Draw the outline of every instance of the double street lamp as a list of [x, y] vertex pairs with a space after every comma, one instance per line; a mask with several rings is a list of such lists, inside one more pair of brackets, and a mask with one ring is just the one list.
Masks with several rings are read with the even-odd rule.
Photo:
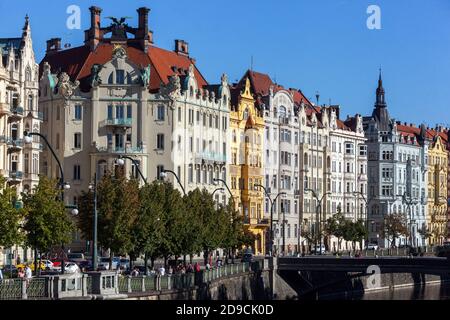
[[[320, 244], [319, 250], [319, 254], [322, 255], [322, 237], [321, 233], [322, 215], [321, 213], [322, 209], [322, 202], [327, 195], [331, 195], [333, 193], [329, 192], [325, 193], [321, 198], [319, 198], [316, 192], [312, 189], [306, 188], [304, 191], [306, 192], [304, 193], [311, 192], [314, 198], [316, 199], [317, 203], [316, 210], [316, 214], [318, 217], [318, 226], [319, 246]], [[317, 254], [317, 237], [315, 237], [316, 243], [315, 253]]]
[[[273, 228], [273, 216], [274, 204], [278, 198], [278, 197], [288, 195], [284, 192], [279, 192], [273, 201], [267, 189], [267, 188], [259, 184], [257, 184], [253, 186], [256, 188], [260, 188], [264, 190], [266, 196], [269, 200], [270, 201], [271, 209], [270, 216], [271, 214], [270, 223], [270, 240], [269, 244], [270, 246], [269, 251], [269, 255], [272, 256], [273, 254], [273, 245], [274, 241]], [[283, 219], [283, 233], [284, 231], [284, 225], [285, 221]]]
[[168, 174], [169, 173], [173, 174], [175, 177], [183, 192], [184, 196], [186, 196], [186, 194], [185, 189], [180, 180], [178, 176], [174, 171], [168, 170], [162, 170], [162, 172], [160, 174], [160, 178], [163, 179], [167, 178]]
[[[64, 179], [64, 172], [60, 161], [51, 145], [45, 136], [41, 134], [36, 132], [32, 132], [24, 131], [24, 140], [27, 145], [33, 143], [32, 136], [37, 136], [44, 140], [44, 141], [48, 147], [57, 163], [60, 171], [59, 187], [61, 188], [60, 200], [64, 203], [64, 191], [70, 189], [70, 185]], [[64, 250], [64, 245], [61, 245], [62, 252], [61, 265], [61, 272], [63, 275], [65, 271]], [[66, 209], [72, 209], [72, 215], [77, 216], [79, 212], [76, 206], [66, 206]], [[36, 275], [38, 270], [37, 263], [37, 248], [35, 248], [35, 269]]]

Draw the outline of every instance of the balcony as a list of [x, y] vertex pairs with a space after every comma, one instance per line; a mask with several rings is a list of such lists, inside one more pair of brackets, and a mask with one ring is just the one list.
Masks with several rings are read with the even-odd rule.
[[10, 106], [10, 115], [8, 115], [12, 118], [19, 118], [19, 119], [23, 117], [24, 112], [24, 108], [22, 107], [18, 107]]
[[270, 227], [270, 219], [266, 218], [262, 219], [263, 218], [256, 218], [244, 217], [243, 219], [243, 223], [246, 225], [248, 225], [255, 228], [266, 228]]
[[227, 159], [226, 155], [221, 154], [217, 153], [213, 153], [203, 152], [204, 153], [199, 153], [195, 154], [195, 162], [199, 164], [204, 163], [202, 162], [211, 163], [215, 163], [213, 162], [222, 163], [226, 163]]
[[111, 147], [101, 147], [97, 148], [97, 152], [100, 153], [119, 154], [144, 154], [144, 148], [140, 147], [115, 147], [109, 146]]
[[10, 137], [2, 136], [0, 136], [0, 143], [6, 143], [9, 149], [12, 151], [22, 150], [23, 146], [24, 148], [24, 143], [23, 139], [14, 139]]
[[23, 172], [19, 171], [10, 171], [9, 176], [9, 182], [15, 182], [20, 183], [22, 181], [23, 177]]
[[117, 118], [113, 119], [108, 119], [102, 122], [100, 126], [103, 127], [109, 126], [112, 127], [121, 127], [128, 128], [132, 127], [133, 119], [131, 118]]

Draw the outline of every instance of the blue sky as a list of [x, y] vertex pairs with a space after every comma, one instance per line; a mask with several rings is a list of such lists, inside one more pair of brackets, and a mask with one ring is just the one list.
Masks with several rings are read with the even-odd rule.
[[[342, 117], [353, 113], [372, 114], [379, 67], [383, 68], [383, 76], [390, 113], [396, 119], [407, 122], [450, 125], [450, 14], [450, 1], [446, 0], [307, 0], [230, 0], [226, 1], [208, 0], [185, 1], [181, 0], [128, 1], [104, 0], [69, 0], [49, 1], [18, 0], [14, 1], [0, 1], [0, 37], [20, 36], [24, 16], [28, 13], [31, 19], [35, 51], [39, 60], [44, 56], [45, 41], [52, 37], [62, 37], [64, 42], [77, 46], [82, 44], [85, 30], [90, 25], [88, 7], [94, 4], [103, 8], [102, 16], [131, 16], [130, 25], [137, 25], [137, 8], [141, 6], [151, 7], [150, 26], [157, 46], [173, 50], [173, 40], [179, 38], [189, 41], [191, 56], [196, 57], [199, 68], [210, 83], [219, 82], [220, 76], [224, 71], [232, 81], [239, 79], [250, 66], [252, 55], [254, 69], [268, 74], [279, 83], [287, 87], [300, 88], [308, 97], [313, 98], [317, 90], [321, 94], [321, 104], [331, 102], [342, 106]], [[73, 4], [78, 5], [82, 8], [81, 30], [66, 29], [67, 7]], [[381, 8], [381, 30], [370, 30], [366, 27], [367, 7], [373, 3]], [[102, 19], [103, 24], [109, 23], [107, 19]]]

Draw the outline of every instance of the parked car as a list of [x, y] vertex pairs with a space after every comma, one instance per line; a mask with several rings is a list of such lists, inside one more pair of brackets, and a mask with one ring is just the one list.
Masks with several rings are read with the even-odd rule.
[[3, 277], [9, 277], [12, 270], [12, 276], [15, 277], [17, 276], [18, 272], [18, 271], [17, 267], [13, 265], [11, 266], [9, 265], [5, 265], [2, 269]]
[[[66, 262], [65, 265], [65, 273], [73, 273], [80, 272], [80, 269], [76, 263], [72, 262]], [[61, 272], [61, 266], [57, 266], [59, 267], [54, 267], [54, 270], [60, 272]]]
[[53, 269], [54, 265], [52, 261], [48, 260], [42, 260], [42, 263], [44, 263], [46, 270]]
[[312, 254], [322, 254], [326, 253], [326, 250], [325, 245], [321, 244], [323, 245], [318, 245], [313, 247], [311, 251]]
[[[46, 271], [46, 264], [42, 261], [41, 260], [40, 266], [40, 270], [44, 271], [45, 269]], [[35, 269], [35, 265], [34, 260], [32, 263], [28, 263], [29, 266], [32, 271], [36, 270]], [[23, 263], [21, 264], [16, 265], [17, 269], [21, 268], [24, 269], [25, 269], [27, 264]], [[39, 265], [39, 262], [38, 263]]]
[[68, 253], [67, 256], [68, 260], [73, 262], [78, 263], [86, 260], [84, 254], [82, 253]]
[[[101, 270], [109, 270], [110, 268], [110, 257], [102, 257], [101, 259], [100, 257], [100, 261], [98, 264], [98, 268]], [[114, 257], [112, 261], [112, 269], [115, 270], [120, 266], [120, 258], [116, 257]]]
[[378, 250], [378, 244], [374, 243], [368, 243], [366, 247], [367, 250], [376, 250], [374, 251]]

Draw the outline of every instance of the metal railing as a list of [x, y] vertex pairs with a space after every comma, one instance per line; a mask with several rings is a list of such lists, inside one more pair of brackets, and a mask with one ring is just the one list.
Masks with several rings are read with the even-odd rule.
[[133, 120], [132, 118], [117, 118], [113, 119], [108, 119], [102, 122], [101, 125], [102, 126], [132, 126]]
[[194, 272], [182, 274], [138, 276], [139, 277], [122, 276], [114, 272], [79, 274], [60, 276], [46, 276], [38, 278], [26, 279], [8, 279], [0, 280], [0, 300], [52, 299], [83, 297], [101, 294], [105, 295], [112, 294], [118, 294], [159, 292], [165, 290], [177, 290], [190, 289], [202, 284], [230, 276], [245, 273], [250, 271], [250, 267], [249, 263], [242, 263], [225, 265], [208, 270], [203, 270], [199, 272]]
[[46, 286], [46, 280], [41, 278], [34, 278], [29, 280], [25, 279], [10, 279], [0, 280], [0, 300], [13, 300], [36, 299], [44, 299], [47, 297]]

